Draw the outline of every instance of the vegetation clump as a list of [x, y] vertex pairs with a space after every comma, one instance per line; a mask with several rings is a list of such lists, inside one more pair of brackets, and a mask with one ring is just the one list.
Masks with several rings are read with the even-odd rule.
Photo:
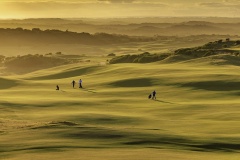
[[113, 53], [110, 53], [109, 55], [108, 53], [108, 57], [115, 57], [117, 55]]
[[92, 34], [84, 32], [79, 33], [77, 32], [64, 31], [53, 29], [42, 30], [38, 28], [34, 28], [30, 30], [28, 29], [18, 28], [14, 29], [6, 28], [0, 28], [0, 33], [1, 37], [0, 42], [3, 45], [27, 45], [32, 44], [30, 45], [37, 44], [75, 44], [96, 45], [118, 44], [133, 42], [146, 42], [153, 41], [157, 40], [153, 38], [144, 37], [138, 38], [140, 37], [133, 37], [126, 35], [116, 34], [98, 33]]
[[174, 54], [177, 55], [181, 55], [188, 56], [194, 58], [206, 57], [208, 56], [222, 54], [230, 54], [237, 55], [235, 54], [239, 52], [238, 51], [227, 49], [225, 48], [230, 48], [235, 46], [239, 44], [237, 43], [240, 41], [230, 41], [229, 37], [228, 39], [227, 37], [226, 41], [220, 40], [214, 42], [210, 42], [204, 45], [199, 47], [189, 48], [184, 48], [176, 50]]
[[112, 58], [109, 62], [110, 64], [121, 63], [147, 63], [154, 62], [162, 60], [166, 58], [170, 55], [169, 53], [159, 54], [151, 54], [148, 52], [144, 52], [144, 53], [137, 55], [128, 55], [130, 54], [126, 55], [119, 56]]
[[25, 73], [35, 71], [40, 69], [44, 69], [58, 66], [68, 64], [75, 63], [79, 62], [79, 59], [75, 59], [57, 55], [64, 55], [60, 52], [57, 52], [55, 56], [54, 56], [51, 54], [44, 54], [46, 55], [38, 54], [33, 55], [31, 54], [14, 56], [10, 57], [0, 56], [0, 63], [2, 67], [4, 67], [7, 72], [12, 73]]
[[[239, 55], [239, 51], [230, 49], [228, 48], [237, 47], [240, 43], [240, 41], [231, 41], [228, 37], [225, 41], [222, 40], [218, 40], [214, 42], [210, 42], [202, 46], [190, 48], [183, 48], [175, 50], [174, 53], [151, 54], [149, 52], [145, 52], [141, 54], [137, 55], [132, 55], [128, 54], [128, 55], [117, 56], [108, 61], [110, 64], [121, 63], [148, 63], [152, 62], [161, 61], [169, 57], [169, 58], [178, 57], [178, 61], [180, 61], [183, 59], [192, 59], [217, 55], [228, 54], [228, 55], [237, 56]], [[180, 58], [180, 57], [184, 57], [185, 58]]]
[[59, 58], [55, 57], [49, 57], [41, 55], [33, 55], [29, 54], [29, 55], [20, 56], [16, 57], [8, 57], [4, 62], [4, 66], [10, 71], [21, 72], [32, 71], [40, 69], [48, 68], [68, 63], [66, 59]]

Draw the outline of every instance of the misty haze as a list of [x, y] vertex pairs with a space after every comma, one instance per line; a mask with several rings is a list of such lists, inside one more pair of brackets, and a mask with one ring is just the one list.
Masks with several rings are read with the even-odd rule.
[[240, 67], [240, 21], [239, 12], [240, 2], [236, 0], [198, 0], [194, 1], [186, 0], [179, 1], [155, 0], [55, 0], [51, 1], [29, 0], [15, 1], [17, 0], [0, 2], [0, 134], [0, 159], [7, 160], [33, 160], [51, 159], [66, 160], [70, 159], [85, 160], [99, 160], [103, 159], [114, 160], [120, 159], [133, 160], [157, 160], [161, 159], [174, 160], [238, 160], [240, 149], [239, 123]]

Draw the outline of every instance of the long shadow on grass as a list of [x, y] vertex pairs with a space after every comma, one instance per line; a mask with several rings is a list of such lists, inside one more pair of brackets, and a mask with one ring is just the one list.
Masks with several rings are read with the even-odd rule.
[[174, 103], [161, 100], [156, 99], [155, 101], [163, 103], [171, 104], [175, 104]]
[[79, 149], [84, 148], [82, 149], [86, 148], [85, 149], [87, 148], [92, 149], [105, 148], [107, 147], [99, 146], [88, 146], [74, 145], [76, 146], [72, 145], [71, 146], [69, 145], [56, 145], [52, 144], [54, 145], [43, 145], [33, 146], [25, 147], [27, 146], [19, 147], [20, 146], [16, 147], [12, 146], [9, 147], [5, 145], [2, 148], [0, 145], [0, 153], [4, 153], [18, 151], [27, 151], [42, 152], [46, 153], [47, 152], [62, 152], [63, 150], [70, 149]]
[[83, 88], [83, 90], [91, 93], [98, 93], [94, 90], [96, 89], [91, 89]]
[[196, 89], [200, 89], [212, 91], [233, 91], [240, 90], [240, 82], [223, 81], [203, 81], [199, 82], [192, 82], [180, 84], [177, 84], [182, 87], [190, 87]]
[[[0, 144], [0, 152], [6, 152], [26, 150], [31, 151], [31, 150], [42, 151], [58, 151], [63, 149], [80, 148], [91, 148], [98, 145], [98, 148], [102, 148], [103, 145], [106, 148], [119, 147], [123, 147], [130, 148], [128, 147], [155, 148], [166, 149], [185, 150], [207, 152], [240, 152], [240, 142], [238, 138], [225, 139], [220, 141], [217, 139], [208, 139], [202, 140], [195, 137], [174, 135], [165, 134], [150, 132], [146, 132], [140, 129], [120, 129], [103, 127], [85, 126], [81, 126], [77, 123], [69, 121], [62, 121], [58, 122], [53, 122], [49, 125], [41, 127], [36, 127], [30, 128], [38, 130], [41, 129], [40, 131], [57, 138], [70, 139], [74, 139], [76, 146], [59, 145], [54, 143], [49, 146], [31, 146], [27, 147], [23, 145], [13, 147], [2, 144]], [[90, 141], [94, 143], [90, 146], [86, 145], [84, 146], [77, 142]], [[105, 121], [113, 120], [108, 118], [103, 120]], [[56, 127], [61, 129], [60, 132], [56, 128]], [[95, 123], [98, 119], [94, 119]], [[127, 118], [126, 121], [130, 121]], [[112, 121], [115, 123], [115, 120]]]
[[157, 138], [142, 139], [126, 142], [123, 144], [127, 145], [136, 146], [140, 146], [155, 147], [157, 146], [161, 148], [174, 148], [188, 150], [194, 151], [211, 152], [240, 152], [240, 144], [238, 143], [211, 142], [204, 142], [196, 140], [193, 140], [181, 137], [174, 136], [170, 136], [162, 135], [161, 137]]
[[[210, 140], [210, 142], [208, 142], [197, 140], [192, 139], [184, 137], [167, 135], [156, 135], [152, 134], [146, 135], [139, 133], [125, 132], [115, 131], [117, 130], [96, 129], [92, 128], [92, 130], [87, 130], [79, 132], [68, 134], [68, 136], [72, 138], [89, 139], [107, 139], [117, 144], [120, 143], [124, 145], [138, 147], [136, 146], [147, 147], [155, 147], [157, 146], [161, 148], [173, 148], [183, 150], [199, 151], [206, 152], [239, 152], [240, 150], [240, 144], [236, 143], [215, 142]], [[124, 141], [126, 142], [121, 142]]]
[[[57, 138], [72, 139], [76, 141], [75, 146], [60, 145], [52, 143], [51, 145], [47, 146], [31, 146], [27, 147], [23, 145], [13, 147], [0, 144], [0, 152], [6, 152], [26, 150], [51, 151], [64, 149], [79, 148], [93, 148], [97, 145], [99, 149], [100, 148], [124, 147], [128, 148], [132, 147], [151, 148], [170, 149], [206, 152], [240, 152], [240, 144], [238, 139], [229, 141], [227, 139], [223, 142], [220, 142], [214, 139], [205, 140], [201, 140], [191, 137], [185, 137], [176, 135], [158, 134], [142, 132], [140, 129], [139, 132], [129, 130], [117, 130], [112, 128], [92, 127], [82, 127], [74, 123], [68, 122], [62, 122], [57, 125], [63, 125], [66, 127], [61, 129], [61, 131], [55, 129], [51, 130], [51, 128], [45, 128], [48, 135], [52, 135]], [[91, 145], [82, 145], [81, 141], [92, 141]], [[40, 129], [39, 127], [34, 129]]]
[[35, 77], [28, 79], [31, 80], [41, 80], [56, 79], [61, 79], [71, 77], [80, 76], [78, 75], [88, 74], [93, 72], [102, 67], [96, 66], [90, 66], [92, 67], [88, 67], [77, 69], [72, 70], [59, 73], [50, 75]]
[[152, 86], [155, 82], [157, 80], [150, 78], [134, 78], [132, 79], [128, 79], [116, 81], [109, 84], [110, 85], [116, 87], [145, 87]]
[[0, 82], [1, 86], [0, 84], [0, 89], [8, 89], [14, 87], [18, 85], [18, 82], [13, 80], [6, 79], [2, 78], [0, 78]]
[[120, 145], [127, 146], [149, 148], [153, 147], [164, 148], [172, 148], [182, 150], [186, 150], [206, 152], [240, 152], [240, 145], [239, 140], [234, 141], [219, 142], [214, 139], [205, 140], [201, 140], [191, 137], [185, 137], [176, 135], [156, 134], [150, 133], [146, 133], [139, 131], [139, 132], [127, 130], [117, 130], [109, 128], [105, 128], [91, 127], [92, 128], [84, 127], [76, 127], [75, 129], [67, 130], [63, 131], [61, 135], [65, 138], [76, 139], [82, 139], [87, 140], [85, 139], [105, 141], [107, 146], [107, 144], [119, 146]]
[[21, 108], [26, 107], [59, 107], [74, 106], [78, 106], [80, 107], [84, 105], [92, 104], [94, 102], [64, 102], [54, 103], [38, 104], [33, 104], [17, 103], [6, 102], [2, 102], [1, 101], [0, 106], [13, 107]]

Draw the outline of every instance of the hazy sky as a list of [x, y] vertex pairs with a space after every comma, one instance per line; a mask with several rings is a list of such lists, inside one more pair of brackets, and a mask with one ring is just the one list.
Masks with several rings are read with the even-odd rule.
[[92, 18], [96, 17], [97, 18], [102, 17], [100, 18], [119, 17], [145, 17], [152, 16], [156, 17], [161, 16], [201, 16], [234, 17], [240, 17], [240, 0], [0, 0], [0, 18], [47, 18], [51, 17], [68, 18]]

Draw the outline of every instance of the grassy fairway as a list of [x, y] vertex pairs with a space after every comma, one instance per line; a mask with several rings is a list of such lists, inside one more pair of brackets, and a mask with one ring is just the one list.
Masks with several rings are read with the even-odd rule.
[[[1, 77], [0, 82], [0, 159], [30, 160], [53, 159], [63, 160], [70, 159], [92, 160], [103, 159], [125, 159], [144, 160], [148, 159], [181, 160], [211, 160], [215, 159], [222, 160], [239, 160], [240, 142], [240, 130], [239, 126], [240, 118], [239, 98], [240, 92], [239, 67], [231, 65], [215, 65], [199, 60], [199, 62], [194, 61], [166, 64], [160, 63], [140, 64], [90, 65], [86, 66], [77, 64], [63, 66], [19, 76]], [[77, 81], [83, 79], [83, 89], [71, 87], [71, 80]], [[148, 100], [148, 96], [153, 90], [157, 90], [157, 100]], [[60, 87], [60, 91], [54, 90], [57, 83]]]

